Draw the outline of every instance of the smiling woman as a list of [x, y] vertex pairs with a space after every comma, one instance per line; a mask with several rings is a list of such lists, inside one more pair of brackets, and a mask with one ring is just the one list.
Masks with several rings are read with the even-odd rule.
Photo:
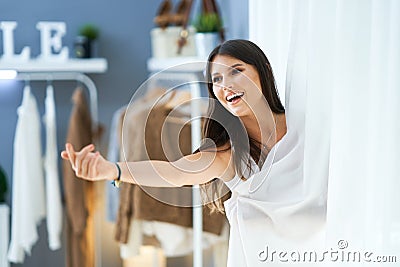
[[[68, 145], [62, 155], [64, 159], [69, 159], [78, 176], [88, 180], [117, 179], [126, 182], [149, 186], [162, 187], [179, 186], [214, 182], [216, 177], [224, 181], [230, 181], [236, 174], [244, 180], [249, 177], [244, 176], [245, 168], [252, 169], [252, 160], [260, 167], [274, 144], [286, 134], [286, 124], [283, 106], [279, 99], [269, 61], [263, 52], [254, 43], [244, 40], [230, 40], [217, 47], [211, 52], [206, 69], [210, 102], [203, 135], [205, 141], [195, 153], [181, 158], [175, 162], [150, 161], [142, 162], [130, 162], [126, 164], [120, 164], [121, 176], [114, 163], [108, 162], [98, 153], [93, 153], [94, 146], [88, 146], [79, 152], [75, 152], [72, 146]], [[186, 166], [184, 169], [175, 166]], [[217, 209], [222, 211], [220, 204]], [[276, 127], [275, 122], [280, 122]]]
[[[262, 51], [254, 43], [244, 40], [231, 40], [225, 42], [214, 49], [209, 57], [206, 68], [206, 75], [209, 94], [209, 106], [203, 130], [203, 142], [196, 151], [173, 162], [152, 160], [133, 162], [125, 162], [115, 163], [105, 160], [98, 152], [94, 152], [94, 145], [87, 146], [80, 151], [75, 151], [71, 144], [66, 144], [66, 150], [62, 152], [62, 157], [70, 162], [77, 176], [88, 181], [113, 180], [117, 183], [130, 183], [154, 187], [178, 187], [189, 185], [202, 184], [204, 195], [204, 202], [211, 205], [212, 210], [224, 212], [221, 187], [225, 183], [229, 188], [234, 189], [232, 185], [251, 180], [252, 176], [263, 169], [269, 169], [273, 161], [274, 153], [270, 153], [278, 142], [286, 133], [286, 122], [285, 111], [278, 95], [269, 61]], [[231, 232], [233, 240], [238, 237], [237, 229]], [[228, 266], [246, 266], [237, 264], [233, 261], [228, 261]], [[233, 247], [231, 254], [236, 252], [237, 248]]]
[[[247, 179], [246, 170], [251, 172], [255, 162], [255, 166], [261, 167], [273, 145], [286, 134], [285, 110], [279, 98], [270, 64], [262, 50], [252, 42], [245, 40], [230, 40], [216, 47], [209, 55], [206, 71], [210, 101], [204, 132], [204, 138], [211, 139], [219, 147], [226, 145], [234, 151], [232, 157], [237, 175], [243, 180]], [[208, 196], [208, 202], [214, 210], [224, 211], [223, 204], [217, 188], [217, 182], [213, 181], [214, 190], [204, 196]]]

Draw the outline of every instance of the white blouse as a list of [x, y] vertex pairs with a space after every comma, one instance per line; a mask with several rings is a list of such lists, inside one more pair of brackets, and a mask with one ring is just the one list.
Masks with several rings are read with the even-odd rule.
[[[283, 138], [274, 145], [260, 170], [254, 161], [252, 163], [254, 172], [248, 174], [246, 182], [236, 176], [225, 184], [231, 189], [232, 195], [224, 204], [226, 215], [230, 224], [230, 234], [228, 258], [228, 267], [240, 266], [245, 267], [268, 266], [279, 266], [296, 262], [297, 266], [310, 266], [310, 262], [302, 259], [297, 259], [297, 255], [310, 251], [311, 253], [319, 251], [318, 258], [324, 257], [321, 250], [325, 247], [326, 209], [326, 198], [327, 176], [310, 175], [315, 155], [307, 154], [305, 147], [306, 134], [304, 121], [305, 90], [292, 90], [290, 95], [291, 103], [286, 108], [287, 132]], [[328, 263], [324, 260], [321, 266]]]

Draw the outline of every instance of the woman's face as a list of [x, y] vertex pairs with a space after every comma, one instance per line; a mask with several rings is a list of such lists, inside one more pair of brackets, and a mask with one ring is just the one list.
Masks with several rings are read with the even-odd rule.
[[210, 73], [213, 86], [213, 92], [220, 103], [230, 112], [234, 115], [240, 117], [248, 116], [252, 114], [252, 108], [262, 98], [263, 98], [259, 76], [258, 72], [255, 67], [233, 57], [222, 55], [216, 55], [211, 65]]

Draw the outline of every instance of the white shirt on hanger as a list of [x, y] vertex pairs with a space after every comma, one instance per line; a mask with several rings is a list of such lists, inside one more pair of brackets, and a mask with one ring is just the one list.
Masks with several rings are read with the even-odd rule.
[[8, 255], [9, 262], [20, 263], [24, 262], [25, 253], [30, 254], [32, 247], [38, 239], [37, 225], [45, 216], [45, 202], [44, 179], [42, 165], [40, 126], [40, 118], [36, 101], [31, 93], [29, 84], [24, 88], [22, 105], [18, 109], [18, 118], [14, 142], [12, 200], [12, 215], [11, 240]]
[[60, 189], [58, 167], [57, 137], [56, 126], [56, 117], [54, 95], [54, 89], [52, 85], [48, 85], [46, 93], [45, 106], [45, 115], [42, 117], [46, 127], [46, 153], [44, 159], [44, 166], [46, 182], [46, 190], [47, 224], [48, 238], [49, 248], [52, 250], [56, 250], [62, 247], [60, 238], [62, 230], [62, 210]]

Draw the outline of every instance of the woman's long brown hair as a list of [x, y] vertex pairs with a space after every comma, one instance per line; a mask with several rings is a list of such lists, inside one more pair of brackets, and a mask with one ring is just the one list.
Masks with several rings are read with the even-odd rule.
[[[270, 64], [266, 56], [260, 48], [250, 40], [229, 40], [216, 47], [210, 54], [207, 62], [206, 71], [206, 77], [208, 90], [210, 99], [206, 118], [205, 118], [203, 130], [203, 142], [197, 151], [203, 151], [215, 146], [218, 150], [223, 146], [229, 144], [229, 149], [232, 149], [233, 160], [236, 172], [243, 180], [249, 177], [244, 177], [244, 164], [251, 172], [251, 158], [258, 163], [263, 156], [259, 142], [249, 137], [240, 119], [228, 112], [217, 99], [213, 91], [213, 86], [211, 76], [211, 65], [216, 55], [223, 55], [232, 57], [242, 61], [255, 67], [259, 75], [262, 93], [270, 106], [271, 111], [277, 114], [285, 113], [285, 111], [278, 94], [274, 77]], [[212, 212], [217, 211], [224, 213], [223, 200], [227, 198], [220, 194], [221, 190], [224, 186], [221, 180], [216, 178], [209, 182], [201, 185], [203, 201], [210, 207]]]

